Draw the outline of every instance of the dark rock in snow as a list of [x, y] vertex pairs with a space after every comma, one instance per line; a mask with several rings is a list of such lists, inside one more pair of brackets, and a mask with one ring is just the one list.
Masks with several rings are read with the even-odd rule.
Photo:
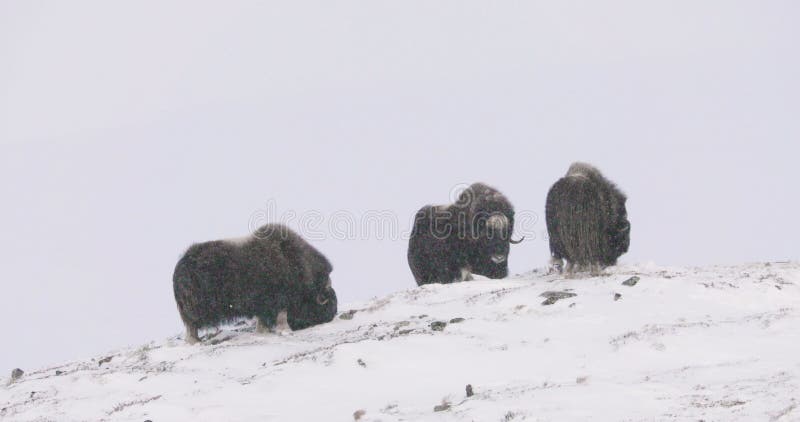
[[357, 361], [358, 365], [362, 367], [366, 368], [366, 364], [360, 357]]
[[445, 411], [449, 410], [451, 407], [450, 403], [446, 402], [444, 402], [440, 405], [438, 405], [434, 407], [434, 412], [438, 412]]
[[11, 374], [11, 381], [13, 382], [19, 379], [24, 375], [24, 371], [19, 368], [17, 368], [13, 370]]
[[542, 305], [551, 305], [555, 303], [559, 300], [577, 296], [575, 293], [564, 291], [546, 291], [539, 296], [547, 298], [542, 303]]
[[408, 321], [402, 321], [395, 324], [394, 329], [396, 331], [403, 327], [410, 325], [410, 322]]
[[617, 301], [621, 299], [622, 295], [618, 293], [615, 293], [614, 296], [614, 301]]
[[103, 358], [98, 361], [98, 366], [101, 366], [105, 363], [110, 363], [113, 358], [113, 356], [109, 356], [104, 358]]
[[638, 282], [641, 279], [637, 276], [634, 276], [626, 280], [622, 283], [622, 285], [629, 286], [635, 286]]
[[454, 318], [449, 321], [451, 324], [460, 323], [464, 321], [465, 321], [465, 319], [460, 317], [456, 317], [458, 318]]
[[446, 322], [442, 321], [435, 321], [430, 324], [431, 329], [435, 331], [443, 331], [447, 324]]
[[466, 396], [469, 397], [473, 396], [474, 394], [473, 388], [471, 384], [467, 384], [469, 385], [466, 385]]
[[358, 421], [359, 420], [366, 414], [366, 411], [362, 409], [360, 410], [358, 410], [353, 414], [354, 420]]

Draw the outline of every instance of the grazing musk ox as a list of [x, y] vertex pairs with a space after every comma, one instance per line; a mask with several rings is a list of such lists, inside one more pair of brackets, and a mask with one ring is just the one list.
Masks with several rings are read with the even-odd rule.
[[240, 239], [211, 241], [192, 245], [178, 262], [173, 275], [174, 294], [180, 315], [186, 327], [186, 341], [191, 344], [199, 341], [198, 330], [218, 325], [242, 317], [256, 317], [258, 331], [274, 330], [279, 314], [293, 330], [331, 321], [336, 314], [337, 302], [329, 275], [333, 267], [322, 254], [286, 226], [268, 223], [250, 236]]
[[506, 277], [508, 273], [508, 262], [509, 244], [521, 242], [511, 240], [514, 222], [514, 212], [513, 207], [506, 197], [497, 190], [482, 183], [475, 183], [461, 193], [455, 204], [439, 206], [427, 205], [417, 212], [410, 238], [407, 256], [410, 268], [418, 285], [433, 283], [450, 283], [460, 281], [471, 280], [471, 274], [479, 274], [493, 279]]
[[565, 177], [558, 180], [548, 192], [546, 203], [546, 219], [551, 255], [551, 264], [560, 271], [562, 267], [564, 258], [567, 262], [566, 271], [570, 273], [589, 270], [595, 274], [602, 268], [616, 264], [617, 258], [628, 251], [630, 240], [630, 224], [627, 218], [626, 197], [612, 182], [607, 179], [594, 167], [585, 163], [576, 162], [571, 165]]

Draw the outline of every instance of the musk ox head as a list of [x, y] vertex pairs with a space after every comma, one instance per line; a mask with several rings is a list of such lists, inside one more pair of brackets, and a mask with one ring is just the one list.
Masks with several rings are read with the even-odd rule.
[[503, 214], [496, 212], [486, 216], [478, 216], [475, 231], [477, 235], [470, 241], [472, 272], [491, 278], [502, 278], [508, 276], [508, 257], [510, 250], [510, 244], [511, 224], [509, 218]]
[[623, 196], [617, 198], [617, 218], [616, 222], [613, 226], [610, 235], [610, 245], [612, 250], [616, 255], [618, 257], [628, 252], [630, 244], [630, 232], [631, 226], [627, 216], [626, 205], [626, 198]]
[[338, 309], [337, 297], [333, 288], [329, 286], [327, 288], [320, 290], [309, 292], [297, 301], [288, 309], [287, 316], [288, 323], [292, 330], [299, 330], [313, 326], [329, 322], [334, 319]]
[[520, 243], [511, 239], [514, 222], [514, 210], [509, 200], [499, 191], [482, 183], [475, 183], [463, 191], [456, 202], [456, 207], [464, 209], [468, 239], [470, 243], [471, 266], [472, 272], [492, 278], [502, 278], [508, 275], [508, 257], [511, 243]]
[[306, 272], [311, 274], [311, 283], [302, 285], [299, 296], [293, 299], [287, 313], [289, 326], [294, 330], [302, 329], [331, 321], [337, 313], [337, 298], [331, 282], [330, 273], [334, 270], [331, 264], [322, 254], [310, 248], [305, 251], [306, 255], [305, 260], [307, 264]]

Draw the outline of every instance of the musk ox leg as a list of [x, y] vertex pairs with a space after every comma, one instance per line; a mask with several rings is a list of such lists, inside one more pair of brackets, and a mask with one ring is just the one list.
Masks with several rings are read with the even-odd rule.
[[580, 263], [569, 261], [568, 260], [563, 271], [566, 273], [566, 278], [577, 278], [580, 271], [582, 267]]
[[461, 276], [459, 280], [457, 281], [473, 281], [474, 279], [471, 273], [471, 269], [466, 267], [461, 269]]
[[198, 330], [197, 328], [190, 325], [186, 324], [186, 329], [185, 340], [189, 345], [195, 344], [199, 342]]
[[273, 333], [279, 333], [289, 331], [291, 331], [288, 321], [287, 310], [282, 310], [275, 316], [261, 317], [257, 317], [256, 326], [256, 332], [260, 334]]
[[274, 329], [278, 333], [282, 333], [280, 334], [291, 332], [292, 330], [288, 323], [288, 315], [287, 310], [283, 310], [278, 313], [276, 320], [276, 325]]
[[551, 272], [554, 271], [558, 273], [562, 273], [564, 270], [564, 262], [562, 258], [556, 258], [554, 255], [550, 260]]
[[259, 334], [264, 334], [272, 332], [274, 327], [274, 321], [271, 326], [269, 323], [262, 321], [262, 319], [261, 318], [257, 318], [256, 325], [256, 332]]

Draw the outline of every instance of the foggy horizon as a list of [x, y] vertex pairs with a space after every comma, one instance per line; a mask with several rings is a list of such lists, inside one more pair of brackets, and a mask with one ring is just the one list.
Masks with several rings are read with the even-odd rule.
[[172, 290], [172, 272], [179, 257], [193, 243], [249, 235], [252, 221], [274, 201], [278, 217], [287, 213], [322, 216], [321, 238], [307, 240], [331, 260], [340, 313], [352, 302], [417, 287], [406, 261], [407, 242], [401, 237], [379, 239], [374, 230], [338, 238], [328, 224], [341, 211], [360, 221], [368, 212], [390, 212], [402, 232], [409, 230], [414, 214], [424, 205], [450, 203], [455, 188], [481, 181], [502, 191], [520, 213], [539, 217], [524, 228], [536, 237], [511, 247], [510, 272], [516, 274], [547, 266], [549, 255], [543, 211], [546, 192], [576, 160], [594, 164], [627, 195], [632, 242], [620, 264], [705, 265], [797, 260], [799, 200], [796, 187], [800, 132], [799, 4], [792, 2], [715, 1], [644, 4], [630, 0], [595, 3], [370, 2], [200, 3], [182, 1], [121, 3], [84, 0], [73, 2], [3, 2], [0, 6], [0, 186], [3, 266], [0, 318], [8, 345], [0, 350], [0, 371], [30, 370], [183, 333]]

